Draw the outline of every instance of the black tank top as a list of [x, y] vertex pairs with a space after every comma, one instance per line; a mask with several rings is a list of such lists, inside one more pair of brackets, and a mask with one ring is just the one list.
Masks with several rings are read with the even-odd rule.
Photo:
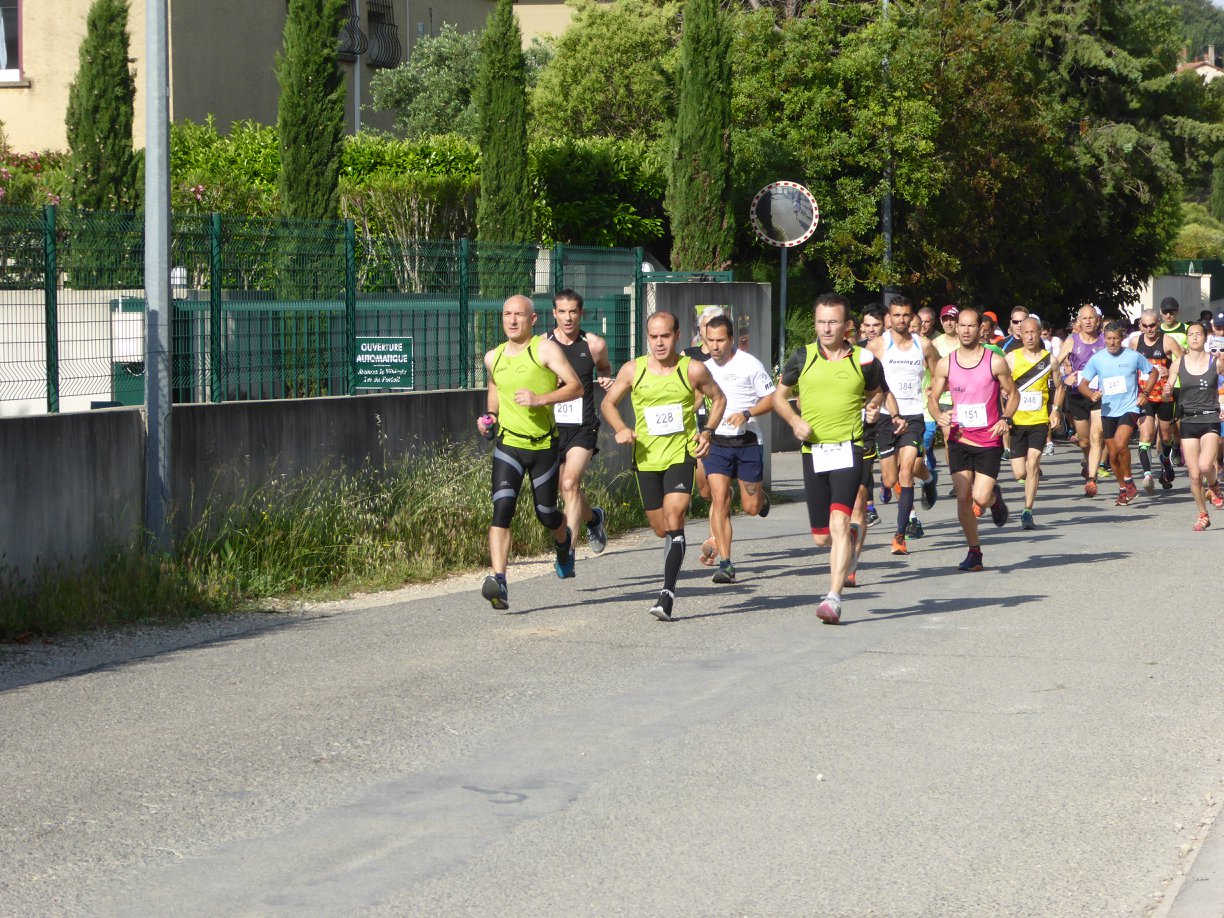
[[581, 426], [586, 427], [594, 426], [596, 422], [593, 393], [595, 366], [586, 338], [586, 333], [579, 329], [572, 344], [565, 344], [555, 337], [555, 330], [548, 333], [546, 337], [558, 345], [573, 368], [583, 388], [582, 395], [582, 417]]
[[1184, 357], [1178, 371], [1180, 390], [1179, 400], [1186, 419], [1213, 417], [1218, 416], [1219, 408], [1217, 390], [1217, 373], [1214, 359], [1209, 359], [1207, 370], [1201, 375], [1191, 374]]
[[1166, 353], [1163, 348], [1165, 333], [1161, 332], [1154, 343], [1148, 344], [1141, 333], [1136, 344], [1136, 351], [1144, 356], [1152, 363], [1159, 366], [1167, 366], [1169, 362]]

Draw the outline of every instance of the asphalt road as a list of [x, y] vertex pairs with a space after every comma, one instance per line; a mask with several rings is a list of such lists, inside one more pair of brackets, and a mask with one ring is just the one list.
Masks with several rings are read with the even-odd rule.
[[[949, 499], [922, 516], [928, 532], [903, 560], [886, 553], [892, 504], [870, 537], [859, 589], [847, 593], [842, 627], [821, 626], [812, 611], [826, 588], [824, 555], [812, 547], [802, 502], [776, 506], [767, 520], [736, 519], [738, 584], [718, 587], [696, 560], [705, 525], [694, 523], [673, 624], [647, 615], [662, 569], [659, 541], [643, 533], [617, 539], [600, 558], [580, 549], [577, 580], [560, 582], [541, 563], [511, 568], [512, 615], [491, 612], [471, 575], [439, 587], [291, 613], [142, 631], [67, 646], [0, 650], [0, 915], [346, 915], [1175, 916], [1224, 916], [1224, 842], [1210, 829], [1224, 791], [1224, 603], [1217, 588], [1224, 528], [1196, 534], [1185, 482], [1125, 509], [1080, 496], [1075, 464], [1063, 446], [1039, 499], [1037, 532], [986, 527], [984, 573], [959, 574], [964, 548]], [[775, 486], [797, 493], [798, 459], [774, 456]]]

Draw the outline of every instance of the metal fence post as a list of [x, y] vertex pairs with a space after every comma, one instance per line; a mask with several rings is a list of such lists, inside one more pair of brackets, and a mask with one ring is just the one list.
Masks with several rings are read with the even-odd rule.
[[564, 277], [565, 273], [564, 268], [564, 243], [557, 242], [553, 244], [552, 257], [552, 275], [553, 291], [554, 295], [565, 287]]
[[345, 219], [345, 328], [346, 394], [353, 395], [357, 390], [356, 365], [356, 236], [354, 219]]
[[638, 247], [634, 248], [634, 302], [632, 311], [635, 345], [632, 357], [645, 352], [644, 326], [645, 322], [645, 307], [644, 296], [645, 286], [643, 270], [645, 254], [644, 247]]
[[222, 215], [214, 211], [209, 224], [210, 298], [209, 331], [210, 398], [214, 404], [223, 401], [222, 356], [222, 337], [221, 333], [222, 317], [222, 248], [221, 244], [222, 228]]
[[56, 225], [57, 208], [53, 205], [45, 205], [43, 226], [44, 270], [44, 294], [47, 406], [48, 413], [59, 413], [58, 325], [58, 279]]
[[471, 388], [474, 384], [474, 373], [469, 365], [471, 361], [471, 337], [473, 333], [470, 324], [469, 282], [470, 278], [470, 241], [464, 238], [459, 241], [459, 272], [458, 306], [459, 314], [459, 335], [458, 350], [460, 365], [459, 385], [463, 388]]

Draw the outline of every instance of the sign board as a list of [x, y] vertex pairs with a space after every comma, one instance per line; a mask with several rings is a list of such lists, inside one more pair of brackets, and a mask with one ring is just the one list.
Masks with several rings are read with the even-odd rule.
[[797, 246], [809, 239], [816, 229], [819, 219], [819, 210], [816, 200], [807, 188], [794, 182], [781, 181], [770, 184], [761, 189], [753, 199], [750, 209], [751, 222], [759, 238], [767, 244], [784, 249]]
[[413, 374], [413, 337], [365, 337], [357, 336], [355, 354], [356, 390], [412, 389], [414, 385]]

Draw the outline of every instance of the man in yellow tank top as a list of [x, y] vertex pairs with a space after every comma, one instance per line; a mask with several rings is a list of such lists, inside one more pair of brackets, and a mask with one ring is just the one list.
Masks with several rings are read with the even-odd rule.
[[487, 414], [476, 420], [481, 436], [495, 435], [492, 469], [493, 516], [488, 535], [493, 573], [484, 579], [481, 594], [497, 610], [509, 609], [506, 573], [511, 542], [510, 528], [524, 476], [530, 476], [537, 519], [553, 533], [556, 547], [555, 571], [563, 579], [574, 576], [573, 537], [557, 504], [559, 461], [552, 405], [580, 397], [582, 385], [558, 344], [533, 334], [536, 315], [532, 300], [519, 294], [504, 301], [501, 321], [508, 341], [485, 354], [484, 361], [488, 374]]
[[[685, 554], [685, 519], [690, 505], [696, 460], [707, 455], [714, 431], [721, 422], [726, 404], [725, 396], [702, 362], [675, 352], [680, 330], [678, 318], [670, 312], [656, 312], [646, 321], [647, 354], [623, 364], [602, 403], [600, 411], [621, 445], [633, 445], [635, 471], [645, 514], [655, 534], [665, 540], [664, 585], [649, 613], [661, 621], [671, 621], [676, 582]], [[694, 405], [697, 392], [710, 401], [706, 425], [697, 431]], [[630, 392], [636, 425], [629, 428], [616, 406]]]
[[1040, 320], [1028, 316], [1020, 325], [1021, 348], [1007, 352], [1005, 357], [1020, 395], [1020, 401], [1011, 433], [1011, 461], [1013, 474], [1025, 488], [1025, 504], [1021, 516], [1022, 529], [1029, 530], [1036, 529], [1032, 511], [1041, 474], [1040, 466], [1051, 423], [1061, 423], [1065, 390], [1061, 375], [1054, 372], [1053, 357], [1043, 345]]

